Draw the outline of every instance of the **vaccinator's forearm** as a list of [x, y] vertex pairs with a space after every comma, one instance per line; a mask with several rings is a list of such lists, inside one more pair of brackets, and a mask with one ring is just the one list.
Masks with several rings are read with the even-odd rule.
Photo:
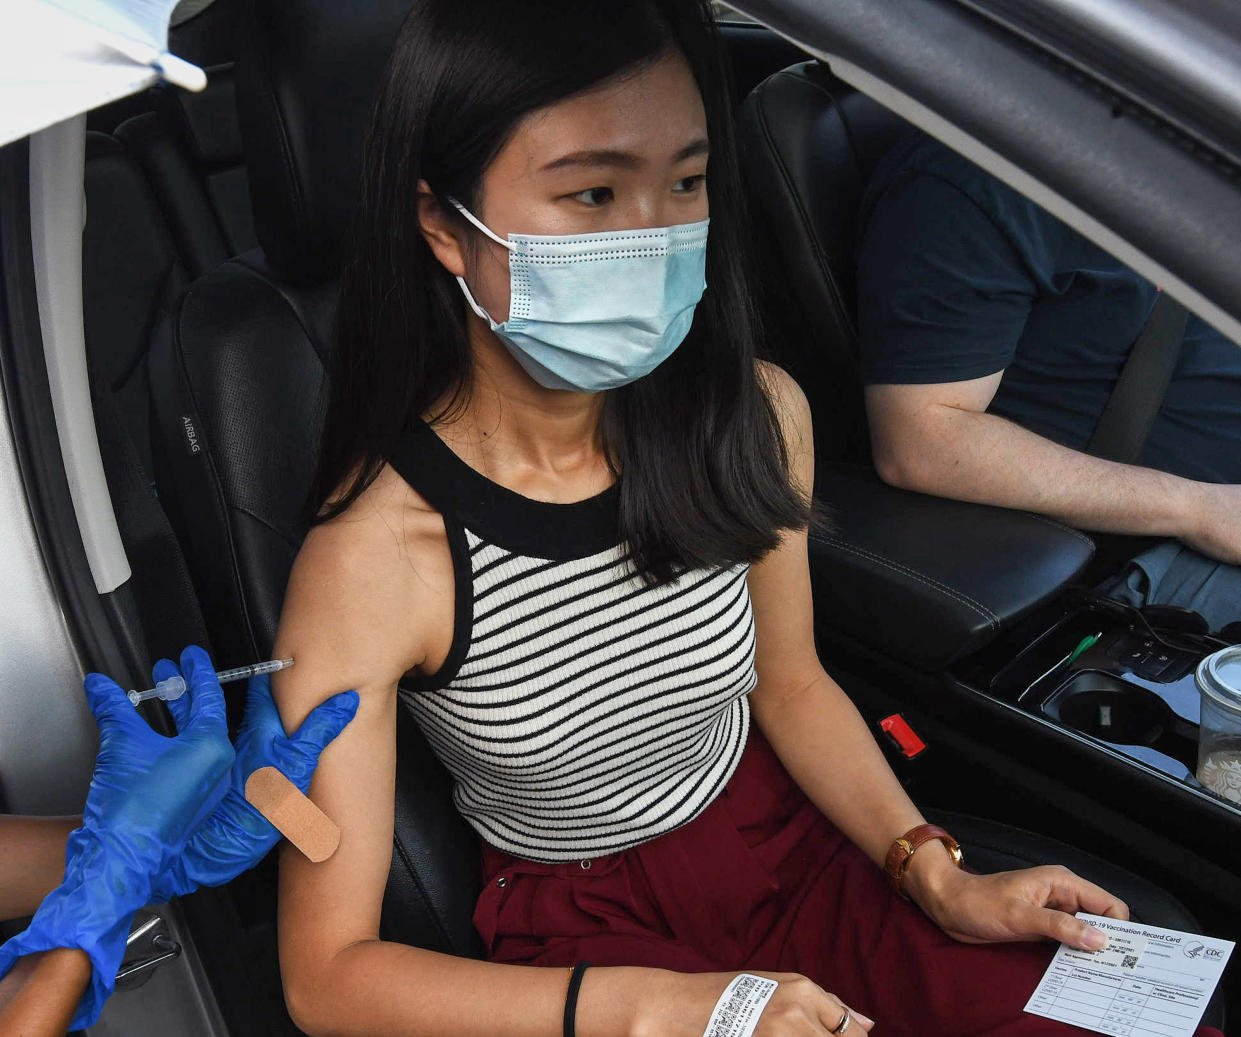
[[69, 833], [80, 825], [81, 817], [64, 817], [46, 818], [0, 815], [0, 920], [31, 916], [47, 894], [61, 883], [64, 874], [66, 841]]
[[0, 1033], [22, 1037], [64, 1037], [91, 979], [91, 964], [86, 954], [77, 948], [62, 948], [22, 957], [0, 982]]

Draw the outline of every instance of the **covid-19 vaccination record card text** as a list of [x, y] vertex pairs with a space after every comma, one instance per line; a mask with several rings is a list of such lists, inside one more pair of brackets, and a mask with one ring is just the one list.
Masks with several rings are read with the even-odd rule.
[[1109, 943], [1100, 951], [1088, 952], [1061, 944], [1024, 1010], [1102, 1033], [1127, 1037], [1190, 1037], [1197, 1027], [1233, 949], [1234, 942], [1077, 911], [1076, 917], [1087, 921], [1107, 934]]

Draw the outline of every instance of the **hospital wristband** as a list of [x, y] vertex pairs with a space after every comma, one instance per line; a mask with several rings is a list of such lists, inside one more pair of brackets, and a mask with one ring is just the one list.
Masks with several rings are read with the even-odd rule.
[[717, 1002], [704, 1032], [704, 1037], [751, 1037], [762, 1013], [778, 986], [779, 982], [743, 972], [734, 978], [724, 990]]

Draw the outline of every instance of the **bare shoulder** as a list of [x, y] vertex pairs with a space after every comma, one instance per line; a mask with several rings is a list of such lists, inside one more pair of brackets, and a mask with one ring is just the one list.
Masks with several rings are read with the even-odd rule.
[[801, 454], [813, 451], [813, 436], [811, 412], [806, 395], [794, 378], [778, 365], [768, 361], [758, 360], [755, 365], [758, 379], [772, 403], [780, 424], [787, 450], [794, 461]]
[[282, 707], [300, 713], [332, 693], [346, 688], [391, 690], [403, 674], [421, 664], [426, 652], [425, 623], [420, 615], [438, 595], [452, 596], [451, 566], [442, 519], [434, 509], [387, 467], [344, 514], [311, 528], [291, 571], [277, 641], [278, 654], [295, 658], [298, 664], [278, 681], [275, 688]]

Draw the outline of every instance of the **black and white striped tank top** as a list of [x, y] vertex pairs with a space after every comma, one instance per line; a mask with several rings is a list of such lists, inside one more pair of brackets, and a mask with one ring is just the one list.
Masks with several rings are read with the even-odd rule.
[[649, 587], [633, 569], [618, 535], [618, 486], [576, 504], [535, 502], [493, 482], [462, 461], [433, 431], [419, 421], [388, 459], [393, 468], [444, 517], [456, 583], [455, 630], [447, 660], [436, 675], [408, 675], [399, 692], [434, 751], [454, 779], [454, 800], [461, 813], [487, 843], [524, 859], [544, 861], [587, 859], [634, 846], [685, 824], [704, 810], [730, 779], [747, 741], [750, 692], [756, 683], [754, 626], [746, 578], [749, 566], [690, 570], [668, 585]]

